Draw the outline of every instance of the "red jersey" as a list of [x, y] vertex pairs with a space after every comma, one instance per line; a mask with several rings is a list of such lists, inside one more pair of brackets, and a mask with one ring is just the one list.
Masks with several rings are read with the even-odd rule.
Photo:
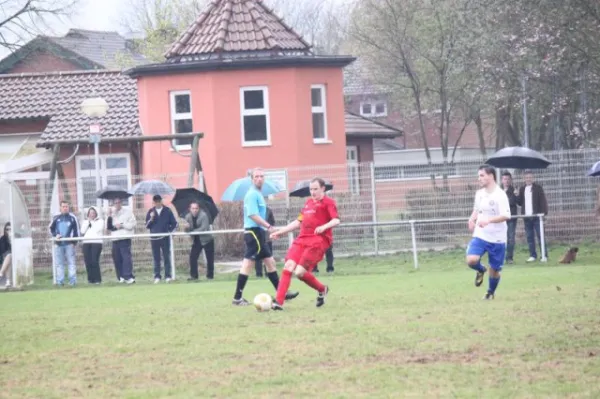
[[318, 237], [326, 240], [327, 247], [331, 246], [333, 240], [332, 229], [328, 229], [324, 233], [317, 235], [314, 233], [316, 228], [327, 223], [333, 219], [339, 218], [335, 200], [325, 195], [321, 200], [316, 200], [309, 198], [306, 202], [298, 218], [301, 222], [301, 226], [299, 236], [296, 238], [300, 241], [309, 240]]

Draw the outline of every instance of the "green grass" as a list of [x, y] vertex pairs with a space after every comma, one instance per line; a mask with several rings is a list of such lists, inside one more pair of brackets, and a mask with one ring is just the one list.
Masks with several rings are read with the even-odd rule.
[[[427, 397], [499, 397], [600, 397], [600, 312], [599, 308], [600, 254], [590, 247], [581, 249], [576, 265], [543, 264], [506, 266], [495, 301], [481, 301], [485, 289], [473, 287], [474, 274], [463, 265], [464, 251], [420, 254], [420, 270], [413, 270], [412, 255], [359, 259], [341, 259], [336, 262], [337, 275], [320, 277], [332, 290], [326, 307], [315, 309], [315, 293], [295, 279], [292, 286], [301, 290], [301, 295], [286, 306], [286, 312], [257, 313], [253, 308], [235, 308], [230, 305], [235, 275], [221, 276], [214, 282], [124, 286], [115, 285], [54, 289], [44, 277], [35, 289], [0, 295], [0, 397], [50, 398], [79, 397], [114, 398], [217, 397], [221, 398], [304, 397], [332, 398]], [[273, 292], [266, 280], [250, 279], [245, 296], [250, 300], [260, 292]], [[518, 260], [527, 256], [519, 252]]]

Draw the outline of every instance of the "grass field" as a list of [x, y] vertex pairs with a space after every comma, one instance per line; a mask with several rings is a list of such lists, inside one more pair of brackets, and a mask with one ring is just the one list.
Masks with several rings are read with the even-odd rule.
[[[221, 398], [306, 397], [331, 398], [427, 397], [492, 398], [525, 397], [600, 397], [600, 253], [590, 247], [581, 250], [577, 265], [557, 265], [558, 253], [551, 253], [551, 263], [506, 266], [495, 301], [481, 301], [486, 287], [474, 288], [473, 274], [462, 262], [464, 252], [421, 255], [419, 271], [413, 270], [410, 256], [338, 260], [336, 276], [320, 276], [332, 289], [326, 306], [315, 309], [315, 293], [296, 280], [291, 287], [300, 289], [301, 296], [289, 303], [285, 312], [258, 313], [252, 308], [235, 308], [230, 305], [235, 275], [221, 276], [214, 282], [124, 286], [111, 285], [54, 289], [45, 282], [31, 290], [0, 294], [0, 398], [113, 398], [217, 397]], [[244, 296], [248, 299], [261, 292], [273, 292], [266, 280], [250, 279]]]

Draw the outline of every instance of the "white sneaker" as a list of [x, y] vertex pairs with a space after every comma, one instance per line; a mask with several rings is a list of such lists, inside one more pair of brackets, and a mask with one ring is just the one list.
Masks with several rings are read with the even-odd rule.
[[125, 280], [125, 283], [128, 284], [133, 284], [135, 283], [135, 279], [133, 278], [132, 278]]
[[540, 262], [545, 262], [543, 263], [547, 262], [548, 259], [546, 257], [542, 257], [540, 260]]
[[172, 280], [172, 278], [166, 278], [165, 281], [166, 283], [170, 283]]
[[6, 283], [5, 286], [7, 287], [11, 287], [11, 283], [9, 279], [6, 279]]
[[155, 278], [154, 280], [154, 284], [159, 284], [160, 283], [160, 279], [159, 278]]
[[537, 261], [535, 260], [537, 259], [533, 257], [529, 257], [526, 262], [529, 263]]
[[125, 281], [126, 280], [122, 277], [120, 277], [118, 281], [118, 283], [124, 283]]

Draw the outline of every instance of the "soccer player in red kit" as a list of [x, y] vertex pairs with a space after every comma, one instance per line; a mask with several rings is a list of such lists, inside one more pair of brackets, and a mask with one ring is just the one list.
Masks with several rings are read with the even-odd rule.
[[296, 229], [300, 228], [300, 233], [289, 249], [286, 257], [285, 264], [278, 287], [276, 299], [273, 303], [273, 310], [282, 310], [285, 297], [291, 283], [292, 274], [294, 274], [301, 280], [319, 292], [316, 307], [324, 305], [329, 289], [315, 278], [312, 271], [321, 260], [333, 241], [332, 228], [340, 224], [335, 200], [325, 195], [325, 183], [323, 179], [316, 178], [311, 181], [309, 188], [311, 196], [306, 202], [298, 218], [287, 226], [272, 233], [270, 238], [275, 239]]

